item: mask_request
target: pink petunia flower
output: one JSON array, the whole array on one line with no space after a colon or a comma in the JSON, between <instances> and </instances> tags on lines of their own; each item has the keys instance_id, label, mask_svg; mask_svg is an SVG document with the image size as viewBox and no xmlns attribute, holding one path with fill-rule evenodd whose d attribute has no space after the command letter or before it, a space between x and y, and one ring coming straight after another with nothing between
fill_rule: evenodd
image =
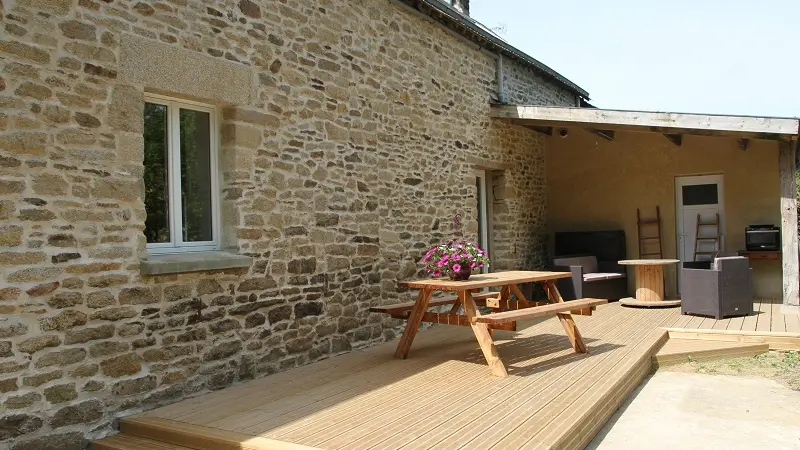
<instances>
[{"instance_id":1,"label":"pink petunia flower","mask_svg":"<svg viewBox=\"0 0 800 450\"><path fill-rule=\"evenodd\" d=\"M474 262L473 261L470 265L470 268L474 269L475 268L477 264Z\"/></svg>"},{"instance_id":2,"label":"pink petunia flower","mask_svg":"<svg viewBox=\"0 0 800 450\"><path fill-rule=\"evenodd\" d=\"M455 272L460 272L462 268L460 264L455 264L452 266L452 270Z\"/></svg>"}]
</instances>

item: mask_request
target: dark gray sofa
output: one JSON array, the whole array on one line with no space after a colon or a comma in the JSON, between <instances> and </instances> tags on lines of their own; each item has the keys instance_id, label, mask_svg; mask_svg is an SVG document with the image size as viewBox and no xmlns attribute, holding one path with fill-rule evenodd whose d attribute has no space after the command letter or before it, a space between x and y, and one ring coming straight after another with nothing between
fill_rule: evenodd
<instances>
[{"instance_id":1,"label":"dark gray sofa","mask_svg":"<svg viewBox=\"0 0 800 450\"><path fill-rule=\"evenodd\" d=\"M751 315L753 311L753 289L751 272L748 257L718 257L712 262L684 262L682 270L681 301L682 313L714 317L719 320L726 317Z\"/></svg>"}]
</instances>

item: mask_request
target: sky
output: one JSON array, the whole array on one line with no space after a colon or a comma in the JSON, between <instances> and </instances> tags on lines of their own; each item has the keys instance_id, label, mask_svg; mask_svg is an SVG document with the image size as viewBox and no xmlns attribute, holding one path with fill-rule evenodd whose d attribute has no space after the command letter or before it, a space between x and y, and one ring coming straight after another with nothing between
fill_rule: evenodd
<instances>
[{"instance_id":1,"label":"sky","mask_svg":"<svg viewBox=\"0 0 800 450\"><path fill-rule=\"evenodd\" d=\"M504 27L500 37L558 72L589 92L592 105L602 108L765 116L798 117L800 111L800 0L470 0L470 12L472 17L490 28Z\"/></svg>"}]
</instances>

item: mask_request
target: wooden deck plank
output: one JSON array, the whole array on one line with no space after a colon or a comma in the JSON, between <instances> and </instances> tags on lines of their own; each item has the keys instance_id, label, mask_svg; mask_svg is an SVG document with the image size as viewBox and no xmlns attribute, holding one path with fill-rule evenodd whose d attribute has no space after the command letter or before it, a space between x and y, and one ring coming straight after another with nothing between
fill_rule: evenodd
<instances>
[{"instance_id":1,"label":"wooden deck plank","mask_svg":"<svg viewBox=\"0 0 800 450\"><path fill-rule=\"evenodd\" d=\"M621 323L618 328L619 334L604 340L606 345L621 346L602 353L597 352L597 347L579 364L561 364L547 373L545 381L526 384L521 391L496 403L490 410L487 405L481 404L463 413L457 418L436 429L421 439L411 444L407 448L424 448L433 444L439 448L451 448L463 446L487 449L486 442L496 442L526 421L528 417L546 406L557 398L559 394L575 387L574 382L584 375L601 373L596 368L606 360L623 351L627 343L640 337L635 331L638 327L653 331L649 326L644 327L640 326L652 312L647 310L633 310L626 320ZM502 422L502 427L495 426Z\"/></svg>"},{"instance_id":2,"label":"wooden deck plank","mask_svg":"<svg viewBox=\"0 0 800 450\"><path fill-rule=\"evenodd\" d=\"M748 316L741 316L737 317L731 318L730 322L726 330L731 331L739 331L742 329L745 319Z\"/></svg>"},{"instance_id":3,"label":"wooden deck plank","mask_svg":"<svg viewBox=\"0 0 800 450\"><path fill-rule=\"evenodd\" d=\"M786 325L786 331L790 333L800 333L800 314L795 314L791 313L785 315Z\"/></svg>"},{"instance_id":4,"label":"wooden deck plank","mask_svg":"<svg viewBox=\"0 0 800 450\"><path fill-rule=\"evenodd\" d=\"M657 328L635 345L621 363L616 365L602 376L597 378L594 384L568 406L562 408L553 418L550 425L525 443L521 448L536 448L542 446L553 448L583 448L594 436L604 423L636 386L638 386L651 369L650 354L668 338L661 328ZM672 321L669 317L663 317L660 326ZM575 442L571 447L569 442Z\"/></svg>"},{"instance_id":5,"label":"wooden deck plank","mask_svg":"<svg viewBox=\"0 0 800 450\"><path fill-rule=\"evenodd\" d=\"M273 431L270 435L275 436L290 436L290 432L297 431L300 433L305 433L316 430L309 429L309 423L322 422L327 416L344 417L348 415L355 416L359 420L363 420L363 411L357 410L344 410L341 408L335 408L337 409L326 412L327 415L316 415L300 421L292 423L291 426ZM475 379L481 380L485 379L498 380L498 379L490 376L486 371L485 363L482 363L482 359L481 355L476 348L473 340L470 345L465 347L466 351L462 350L469 355L466 365L479 370L482 366L484 373L474 372L476 374ZM419 392L413 392L413 388L426 385L429 374L421 374L422 379L411 385L412 389L405 393L404 397L418 398L422 397ZM448 370L450 380L454 374L460 373L461 369ZM438 387L447 386L453 383L443 383ZM291 439L296 439L300 436L296 435L291 435ZM457 357L457 349L454 349L453 356Z\"/></svg>"},{"instance_id":6,"label":"wooden deck plank","mask_svg":"<svg viewBox=\"0 0 800 450\"><path fill-rule=\"evenodd\" d=\"M631 332L625 335L625 345L616 351L610 352L603 358L598 358L597 363L583 371L571 371L560 377L543 392L549 400L542 405L503 411L503 417L499 418L498 423L503 423L505 427L494 427L476 436L460 448L467 449L496 449L519 448L551 425L561 427L563 423L553 421L556 416L581 396L595 383L604 377L607 372L616 367L639 345L643 343L643 338L654 331L652 327L637 327L634 322ZM648 314L650 320L664 313L657 310ZM458 440L463 436L453 436Z\"/></svg>"},{"instance_id":7,"label":"wooden deck plank","mask_svg":"<svg viewBox=\"0 0 800 450\"><path fill-rule=\"evenodd\" d=\"M759 314L761 301L760 299L755 299L753 306L753 314L748 316L744 317L742 324L741 331L755 331L759 317L760 313Z\"/></svg>"},{"instance_id":8,"label":"wooden deck plank","mask_svg":"<svg viewBox=\"0 0 800 450\"><path fill-rule=\"evenodd\" d=\"M770 332L787 332L786 328L785 315L781 313L781 304L773 301L771 305L771 323Z\"/></svg>"},{"instance_id":9,"label":"wooden deck plank","mask_svg":"<svg viewBox=\"0 0 800 450\"><path fill-rule=\"evenodd\" d=\"M208 425L236 414L259 408L272 401L284 398L288 395L308 392L310 386L328 386L332 389L336 388L336 382L353 373L359 373L381 368L391 361L391 356L373 349L354 351L346 355L299 368L257 380L237 387L189 400L178 404L155 410L146 414L164 418L184 421L201 425ZM420 347L432 350L441 345L463 337L453 333L443 333L445 329L433 330L417 342ZM413 367L420 363L412 363Z\"/></svg>"},{"instance_id":10,"label":"wooden deck plank","mask_svg":"<svg viewBox=\"0 0 800 450\"><path fill-rule=\"evenodd\" d=\"M468 396L454 396L440 408L428 408L424 414L405 416L404 420L395 420L381 424L375 432L350 442L343 439L339 442L325 441L322 446L332 448L346 448L356 450L372 448L396 448L403 445L458 416L464 411L477 405L488 405L514 395L515 389L521 389L520 383L511 376L502 383L495 383L486 389L479 389L470 383L469 390L476 393ZM538 372L525 375L516 375L531 377L529 382L534 383L546 374L545 369L554 364L559 364L558 358L566 357L573 352L562 347L564 341L560 340L549 347L554 351L531 356L531 364ZM590 322L595 330L602 330L602 335L591 333L594 338L604 342L609 334L614 332L614 327L606 326L615 319L609 314L601 314ZM463 385L459 384L460 388L464 389ZM606 320L599 320L602 316Z\"/></svg>"},{"instance_id":11,"label":"wooden deck plank","mask_svg":"<svg viewBox=\"0 0 800 450\"><path fill-rule=\"evenodd\" d=\"M765 332L769 332L771 328L771 321L772 303L769 301L761 301L759 304L759 310L758 319L756 325L755 331Z\"/></svg>"},{"instance_id":12,"label":"wooden deck plank","mask_svg":"<svg viewBox=\"0 0 800 450\"><path fill-rule=\"evenodd\" d=\"M768 343L771 348L800 349L800 332L788 333L793 325L800 330L800 317L779 314L786 333L742 332L750 320L754 329L761 317L770 317L769 328L781 305L758 300L758 308L768 308L771 314L719 320L681 315L679 309L627 309L615 303L600 306L593 317L574 317L588 345L589 355L575 354L557 318L540 319L524 325L518 332L495 331L496 346L509 371L508 378L493 378L469 328L438 326L418 333L412 356L406 360L392 359L396 341L357 351L149 412L139 417L181 418L191 425L289 443L353 450L393 448L534 448L582 448L623 399L645 375L653 350L646 350L646 344L655 345L651 335L663 328L675 336L729 342L728 348L736 348L738 343ZM699 344L705 349L715 342Z\"/></svg>"},{"instance_id":13,"label":"wooden deck plank","mask_svg":"<svg viewBox=\"0 0 800 450\"><path fill-rule=\"evenodd\" d=\"M714 324L711 328L711 329L720 330L726 330L728 327L730 323L731 318L725 318L717 320L716 320Z\"/></svg>"}]
</instances>

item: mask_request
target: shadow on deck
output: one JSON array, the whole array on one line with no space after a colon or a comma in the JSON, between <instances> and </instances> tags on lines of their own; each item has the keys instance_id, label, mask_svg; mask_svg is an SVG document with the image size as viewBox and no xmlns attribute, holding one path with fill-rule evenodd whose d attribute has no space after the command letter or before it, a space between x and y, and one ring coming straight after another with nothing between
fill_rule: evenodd
<instances>
[{"instance_id":1,"label":"shadow on deck","mask_svg":"<svg viewBox=\"0 0 800 450\"><path fill-rule=\"evenodd\" d=\"M593 317L574 317L589 348L589 354L574 354L557 318L521 325L521 332L496 332L496 344L510 375L506 378L493 378L469 328L441 326L419 333L407 361L392 359L396 342L379 345L191 399L122 420L121 435L95 442L93 449L137 449L129 443L144 437L149 448L172 449L188 448L203 449L233 448L254 449L336 448L357 449L447 449L451 448L498 449L536 448L583 449L623 401L653 368L651 359L667 339L666 327L684 327L703 320L680 315L679 309L633 309L613 304L600 306Z\"/></svg>"}]
</instances>

